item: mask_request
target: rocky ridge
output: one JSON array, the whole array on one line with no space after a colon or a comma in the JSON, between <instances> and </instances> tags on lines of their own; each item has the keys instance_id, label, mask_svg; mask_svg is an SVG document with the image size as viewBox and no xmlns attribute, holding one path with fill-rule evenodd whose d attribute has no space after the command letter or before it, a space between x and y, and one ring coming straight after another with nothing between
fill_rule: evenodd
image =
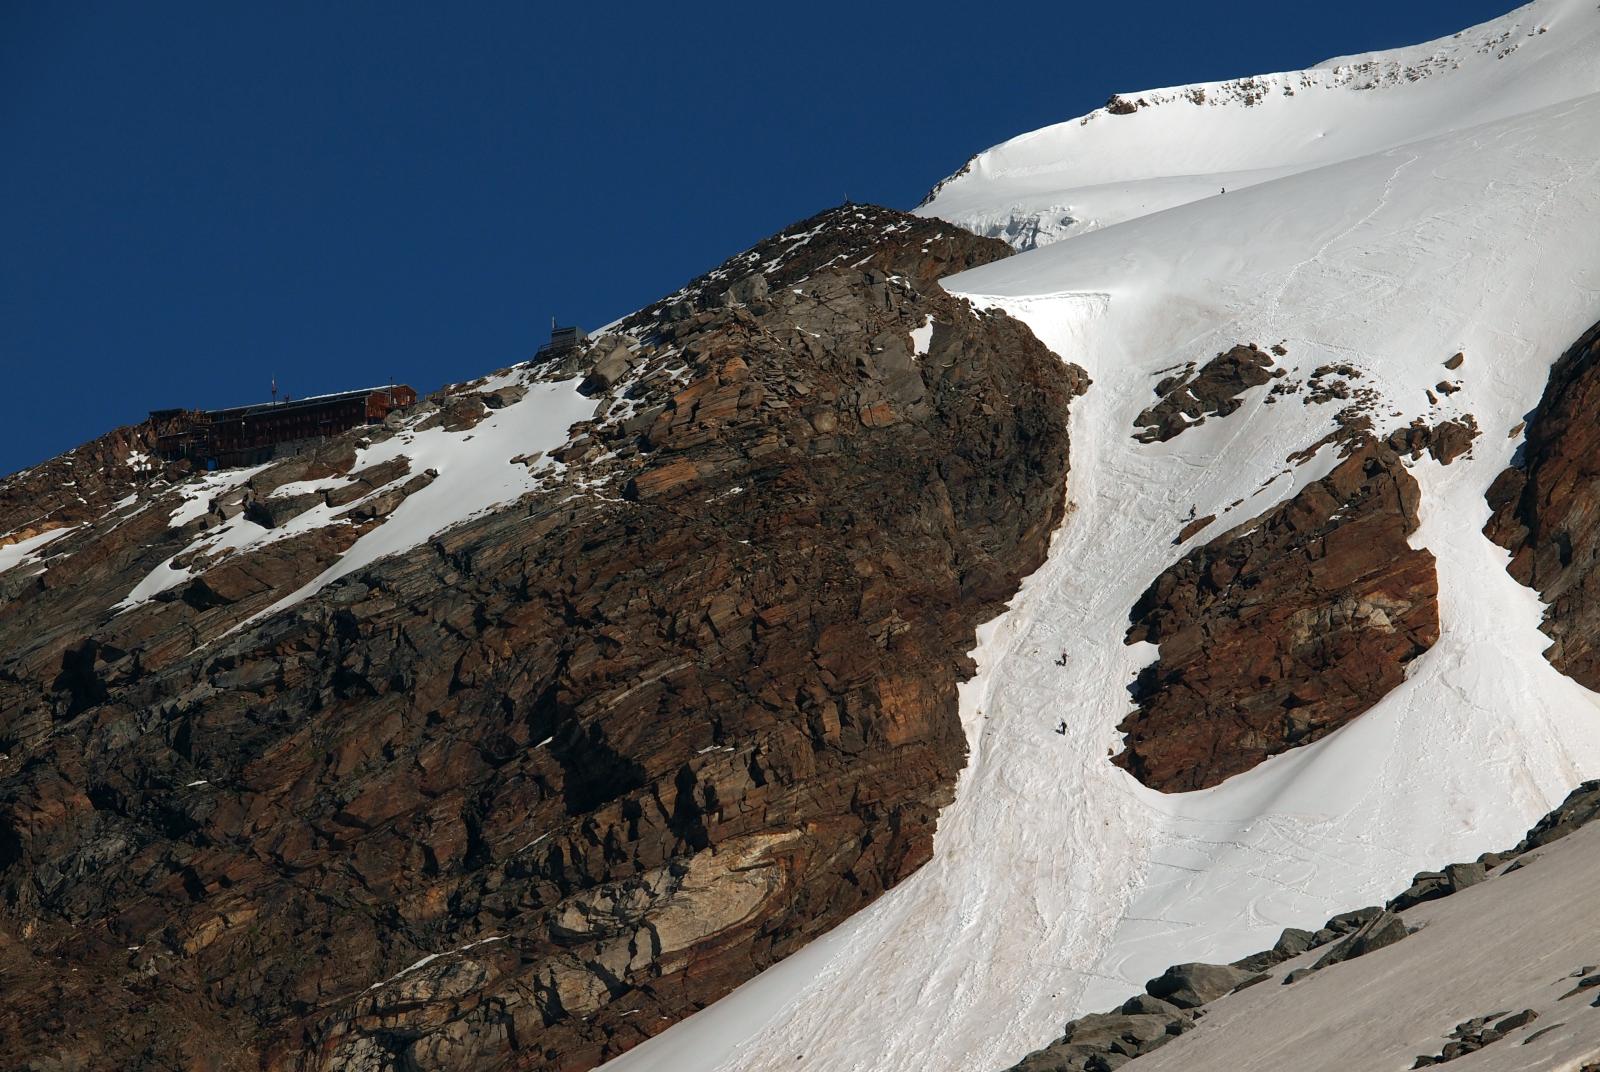
<instances>
[{"instance_id":1,"label":"rocky ridge","mask_svg":"<svg viewBox=\"0 0 1600 1072\"><path fill-rule=\"evenodd\" d=\"M1039 562L1064 507L1067 404L1087 383L1015 321L944 294L938 275L1010 252L947 225L853 204L797 225L558 361L447 391L393 422L264 469L202 476L169 470L110 488L36 565L0 573L0 906L0 1029L23 1068L584 1069L662 1030L861 908L923 863L965 750L954 697L973 634ZM440 473L356 468L366 443L408 441L429 426L465 440L539 385L572 378L594 399L594 414L548 454L505 459L530 471L527 493L268 612ZM187 552L180 582L129 603L140 579ZM248 549L213 548L205 533L236 532L251 524ZM36 493L12 481L0 504L27 504Z\"/></svg>"}]
</instances>

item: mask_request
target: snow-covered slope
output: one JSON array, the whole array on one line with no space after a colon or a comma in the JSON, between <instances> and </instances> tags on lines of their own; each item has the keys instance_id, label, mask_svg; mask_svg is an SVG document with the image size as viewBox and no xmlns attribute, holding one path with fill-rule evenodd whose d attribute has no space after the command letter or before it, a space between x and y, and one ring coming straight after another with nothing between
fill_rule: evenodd
<instances>
[{"instance_id":1,"label":"snow-covered slope","mask_svg":"<svg viewBox=\"0 0 1600 1072\"><path fill-rule=\"evenodd\" d=\"M1124 115L1104 109L1017 137L976 155L960 173L937 186L921 210L1025 249L1229 191L1535 110L1600 90L1594 6L1578 0L1544 1L1448 38L1399 50L1329 60L1313 69L1118 95Z\"/></svg>"},{"instance_id":2,"label":"snow-covered slope","mask_svg":"<svg viewBox=\"0 0 1600 1072\"><path fill-rule=\"evenodd\" d=\"M1149 107L1055 126L989 151L940 189L924 211L997 234L1047 208L1087 221L1046 237L1072 237L947 281L948 288L1021 317L1059 354L1086 367L1096 383L1073 410L1073 502L1048 562L980 639L980 674L962 694L972 753L928 866L866 913L723 1001L607 1067L617 1069L995 1070L1052 1039L1068 1015L1113 1004L1173 961L1229 959L1270 944L1280 927L1308 925L1401 888L1415 870L1509 843L1582 777L1600 772L1600 701L1544 662L1538 599L1505 574L1506 554L1483 537L1484 490L1514 454L1517 426L1539 398L1549 364L1600 315L1600 12L1590 0L1543 0L1450 40L1278 77L1205 87L1202 105L1185 89L1139 94ZM1163 797L1108 763L1134 675L1154 651L1122 645L1129 607L1177 554L1171 538L1190 516L1220 515L1206 536L1250 518L1327 471L1330 452L1297 469L1284 460L1329 431L1333 406L1265 403L1265 386L1249 392L1240 411L1159 445L1138 444L1130 433L1160 371L1250 341L1285 342L1293 375L1335 360L1356 366L1381 399L1371 413L1379 430L1471 412L1485 434L1450 467L1419 461L1422 525L1412 541L1437 555L1443 635L1393 694L1344 730L1204 792ZM1461 350L1463 390L1435 405L1426 393Z\"/></svg>"}]
</instances>

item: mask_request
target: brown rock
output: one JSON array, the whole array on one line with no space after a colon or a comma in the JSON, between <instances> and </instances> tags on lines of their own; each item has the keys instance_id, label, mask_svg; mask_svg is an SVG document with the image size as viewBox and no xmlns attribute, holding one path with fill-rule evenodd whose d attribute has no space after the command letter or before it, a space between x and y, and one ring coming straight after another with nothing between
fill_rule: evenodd
<instances>
[{"instance_id":1,"label":"brown rock","mask_svg":"<svg viewBox=\"0 0 1600 1072\"><path fill-rule=\"evenodd\" d=\"M1393 451L1418 459L1425 452L1445 466L1471 448L1472 441L1481 434L1473 414L1468 414L1461 418L1445 421L1430 427L1423 418L1415 418L1408 427L1396 430L1387 437L1386 442Z\"/></svg>"},{"instance_id":2,"label":"brown rock","mask_svg":"<svg viewBox=\"0 0 1600 1072\"><path fill-rule=\"evenodd\" d=\"M1176 437L1193 424L1202 423L1207 416L1225 416L1240 408L1238 397L1251 387L1267 383L1273 378L1273 358L1253 344L1236 346L1224 353L1220 353L1196 371L1192 364L1179 374L1168 376L1157 384L1156 391L1162 400L1141 413L1134 423L1141 428L1135 437L1142 442L1164 442Z\"/></svg>"},{"instance_id":3,"label":"brown rock","mask_svg":"<svg viewBox=\"0 0 1600 1072\"><path fill-rule=\"evenodd\" d=\"M1197 518L1185 524L1180 530L1173 542L1176 546L1186 542L1216 519L1216 515L1212 514Z\"/></svg>"},{"instance_id":4,"label":"brown rock","mask_svg":"<svg viewBox=\"0 0 1600 1072\"><path fill-rule=\"evenodd\" d=\"M1158 661L1141 673L1136 689L1138 709L1124 720L1125 750L1114 759L1147 785L1169 792L1205 788L1250 768L1266 757L1318 739L1361 714L1403 679L1405 665L1438 639L1437 588L1431 553L1409 547L1406 537L1416 528L1417 485L1389 447L1368 439L1327 476L1278 507L1194 550L1156 579L1132 611L1128 642L1147 640L1161 645Z\"/></svg>"}]
</instances>

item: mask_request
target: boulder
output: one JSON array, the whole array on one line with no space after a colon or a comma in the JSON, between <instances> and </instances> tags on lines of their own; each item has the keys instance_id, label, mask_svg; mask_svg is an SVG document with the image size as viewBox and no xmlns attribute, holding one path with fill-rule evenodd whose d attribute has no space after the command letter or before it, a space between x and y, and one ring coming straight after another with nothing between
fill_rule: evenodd
<instances>
[{"instance_id":1,"label":"boulder","mask_svg":"<svg viewBox=\"0 0 1600 1072\"><path fill-rule=\"evenodd\" d=\"M1160 976L1147 982L1146 991L1150 996L1164 1000L1183 1009L1192 1009L1221 997L1249 979L1256 973L1229 965L1198 963L1187 963L1170 967Z\"/></svg>"},{"instance_id":2,"label":"boulder","mask_svg":"<svg viewBox=\"0 0 1600 1072\"><path fill-rule=\"evenodd\" d=\"M1232 966L1253 972L1260 972L1308 951L1316 945L1316 935L1310 931L1294 928L1286 928L1270 950L1254 954L1235 962Z\"/></svg>"},{"instance_id":3,"label":"boulder","mask_svg":"<svg viewBox=\"0 0 1600 1072\"><path fill-rule=\"evenodd\" d=\"M608 391L627 375L633 365L633 358L626 340L620 337L609 336L601 340L594 351L600 354L579 386L580 393L591 396Z\"/></svg>"},{"instance_id":4,"label":"boulder","mask_svg":"<svg viewBox=\"0 0 1600 1072\"><path fill-rule=\"evenodd\" d=\"M1324 925L1326 929L1338 935L1353 933L1380 917L1384 910L1376 906L1370 906L1334 915Z\"/></svg>"},{"instance_id":5,"label":"boulder","mask_svg":"<svg viewBox=\"0 0 1600 1072\"><path fill-rule=\"evenodd\" d=\"M401 485L390 487L373 495L339 516L357 520L371 520L385 518L401 505L408 497L431 484L438 474L436 470L429 469L408 479Z\"/></svg>"},{"instance_id":6,"label":"boulder","mask_svg":"<svg viewBox=\"0 0 1600 1072\"><path fill-rule=\"evenodd\" d=\"M1118 1011L1127 1015L1146 1015L1163 1016L1174 1019L1190 1019L1187 1012L1170 1002L1144 993L1130 998L1120 1006Z\"/></svg>"},{"instance_id":7,"label":"boulder","mask_svg":"<svg viewBox=\"0 0 1600 1072\"><path fill-rule=\"evenodd\" d=\"M1314 947L1314 933L1306 930L1286 927L1273 947L1273 952L1281 955L1288 959L1305 952Z\"/></svg>"},{"instance_id":8,"label":"boulder","mask_svg":"<svg viewBox=\"0 0 1600 1072\"><path fill-rule=\"evenodd\" d=\"M1389 910L1399 912L1423 902L1448 895L1454 891L1445 875L1440 872L1420 872L1415 875L1409 888L1389 901L1387 906Z\"/></svg>"},{"instance_id":9,"label":"boulder","mask_svg":"<svg viewBox=\"0 0 1600 1072\"><path fill-rule=\"evenodd\" d=\"M1318 970L1359 957L1397 943L1411 934L1401 917L1390 912L1383 912L1336 945L1312 965L1312 970Z\"/></svg>"},{"instance_id":10,"label":"boulder","mask_svg":"<svg viewBox=\"0 0 1600 1072\"><path fill-rule=\"evenodd\" d=\"M342 507L365 496L375 489L392 482L407 474L410 469L410 460L403 454L384 462L369 466L353 474L349 483L325 492L323 498L330 508Z\"/></svg>"},{"instance_id":11,"label":"boulder","mask_svg":"<svg viewBox=\"0 0 1600 1072\"><path fill-rule=\"evenodd\" d=\"M289 496L272 495L250 499L245 504L243 512L247 519L266 528L277 528L309 509L322 503L322 495L314 493L304 493Z\"/></svg>"},{"instance_id":12,"label":"boulder","mask_svg":"<svg viewBox=\"0 0 1600 1072\"><path fill-rule=\"evenodd\" d=\"M526 396L527 388L520 385L510 384L489 391L481 392L485 405L492 409L503 409L520 401Z\"/></svg>"},{"instance_id":13,"label":"boulder","mask_svg":"<svg viewBox=\"0 0 1600 1072\"><path fill-rule=\"evenodd\" d=\"M768 279L761 273L755 273L738 281L726 292L730 303L749 305L766 299L769 293Z\"/></svg>"}]
</instances>

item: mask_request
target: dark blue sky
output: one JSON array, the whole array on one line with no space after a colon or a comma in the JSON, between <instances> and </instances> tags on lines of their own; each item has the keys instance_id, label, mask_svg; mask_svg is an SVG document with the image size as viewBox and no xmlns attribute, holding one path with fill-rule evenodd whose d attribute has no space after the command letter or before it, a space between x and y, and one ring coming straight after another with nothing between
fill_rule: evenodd
<instances>
[{"instance_id":1,"label":"dark blue sky","mask_svg":"<svg viewBox=\"0 0 1600 1072\"><path fill-rule=\"evenodd\" d=\"M529 357L554 315L591 327L644 304L743 247L845 196L907 208L973 153L1012 135L1095 108L1113 92L1301 67L1336 54L1400 45L1452 32L1509 10L1513 0L1355 0L1302 6L1277 0L1147 0L1143 4L987 3L616 4L344 2L60 3L0 0L0 368L5 373L0 474L24 467L161 406L238 404L265 398L271 378L295 396L398 378L424 391Z\"/></svg>"}]
</instances>

